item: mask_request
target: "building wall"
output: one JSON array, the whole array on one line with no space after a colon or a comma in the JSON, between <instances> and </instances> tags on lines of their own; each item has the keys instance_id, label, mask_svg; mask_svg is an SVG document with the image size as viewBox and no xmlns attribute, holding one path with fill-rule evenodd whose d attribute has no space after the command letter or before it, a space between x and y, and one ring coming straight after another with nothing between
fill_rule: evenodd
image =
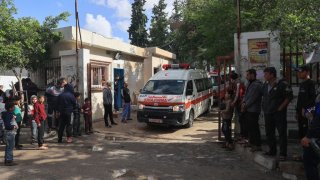
<instances>
[{"instance_id":1,"label":"building wall","mask_svg":"<svg viewBox=\"0 0 320 180\"><path fill-rule=\"evenodd\" d=\"M103 97L103 96L102 92L93 92L91 93L92 107L92 113L93 111L92 118L93 120L102 119L104 114Z\"/></svg>"},{"instance_id":2,"label":"building wall","mask_svg":"<svg viewBox=\"0 0 320 180\"><path fill-rule=\"evenodd\" d=\"M144 67L145 67L143 71L144 73L144 78L145 76L144 80L144 84L146 84L150 78L151 78L153 74L151 73L153 73L152 64L152 57L150 57L152 56L148 57L145 59L144 60Z\"/></svg>"},{"instance_id":3,"label":"building wall","mask_svg":"<svg viewBox=\"0 0 320 180\"><path fill-rule=\"evenodd\" d=\"M89 58L90 56L90 62L94 62L93 61L96 63L100 62L103 63L109 63L108 73L108 77L106 80L110 82L113 80L113 71L112 62L113 60L111 55L106 54L106 50L91 47L90 49L90 53ZM103 95L102 91L92 91L91 95L92 105L93 119L102 119L104 114L103 99ZM85 77L87 78L87 74L84 74Z\"/></svg>"},{"instance_id":4,"label":"building wall","mask_svg":"<svg viewBox=\"0 0 320 180\"><path fill-rule=\"evenodd\" d=\"M154 56L152 58L152 75L154 75L155 74L154 69L154 68L158 68L158 70L162 70L162 65L164 64L168 64L172 63L172 60L169 60L162 57L158 57Z\"/></svg>"},{"instance_id":5,"label":"building wall","mask_svg":"<svg viewBox=\"0 0 320 180\"><path fill-rule=\"evenodd\" d=\"M136 104L136 99L140 89L144 86L144 82L145 78L144 73L145 65L144 67L143 59L141 59L134 57L128 57L128 60L125 60L124 63L124 78L125 82L128 82L128 87L130 90L130 94L132 101L133 104Z\"/></svg>"},{"instance_id":6,"label":"building wall","mask_svg":"<svg viewBox=\"0 0 320 180\"><path fill-rule=\"evenodd\" d=\"M161 66L165 61L167 64L168 60L163 59L175 59L175 55L169 52L156 48L141 48L110 38L85 30L81 30L83 46L79 51L79 62L76 61L75 48L75 27L65 27L65 28L56 29L63 34L63 39L52 48L52 57L57 57L61 58L61 76L66 77L71 81L78 70L79 80L77 85L79 91L83 94L83 98L87 97L89 92L88 85L87 68L89 63L109 63L108 76L106 80L113 83L114 78L113 75L113 68L119 68L124 69L124 80L128 82L129 88L131 92L131 98L135 104L137 94L147 81L153 74L154 66ZM99 119L103 118L104 111L102 94L102 90L91 89L91 95L92 103L93 119ZM115 54L119 52L122 54L119 60L114 60ZM159 56L154 58L151 56Z\"/></svg>"},{"instance_id":7,"label":"building wall","mask_svg":"<svg viewBox=\"0 0 320 180\"><path fill-rule=\"evenodd\" d=\"M75 43L67 41L60 41L57 43L53 46L52 45L51 52L52 50L51 55L52 58L56 58L60 57L59 54L60 51L73 50L75 49Z\"/></svg>"},{"instance_id":8,"label":"building wall","mask_svg":"<svg viewBox=\"0 0 320 180\"><path fill-rule=\"evenodd\" d=\"M159 56L150 56L144 60L144 67L145 65L144 74L145 79L144 80L144 84L146 84L151 77L155 74L155 68L158 68L158 71L162 70L162 65L165 64L169 64L173 62L173 60L168 60L170 59Z\"/></svg>"}]
</instances>

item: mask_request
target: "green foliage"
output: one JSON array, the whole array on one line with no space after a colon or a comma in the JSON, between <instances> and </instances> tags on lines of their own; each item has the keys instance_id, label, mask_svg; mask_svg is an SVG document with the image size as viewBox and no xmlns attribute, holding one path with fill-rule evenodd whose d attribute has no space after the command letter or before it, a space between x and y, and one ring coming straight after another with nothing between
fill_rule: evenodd
<instances>
[{"instance_id":1,"label":"green foliage","mask_svg":"<svg viewBox=\"0 0 320 180\"><path fill-rule=\"evenodd\" d=\"M168 36L169 23L167 19L167 13L164 12L165 8L166 8L167 4L164 3L164 0L159 0L159 1L158 5L155 5L152 10L153 15L151 20L150 35L149 34L150 39L149 46L157 46L164 49L169 49L169 46L167 45L169 41Z\"/></svg>"},{"instance_id":2,"label":"green foliage","mask_svg":"<svg viewBox=\"0 0 320 180\"><path fill-rule=\"evenodd\" d=\"M228 54L234 52L234 34L237 26L236 1L214 0L186 0L182 2L177 0L182 12L182 17L179 17L182 21L177 29L171 32L170 36L173 40L173 52L177 54L180 61L189 62L208 60L213 63L215 57ZM292 41L298 44L300 49L305 44L310 44L314 42L320 42L320 0L264 0L240 0L241 8L241 31L246 32L270 30L274 33L280 33L279 41L284 48Z\"/></svg>"},{"instance_id":3,"label":"green foliage","mask_svg":"<svg viewBox=\"0 0 320 180\"><path fill-rule=\"evenodd\" d=\"M288 44L288 42L292 40L299 43L301 48L302 44L307 44L315 42L320 42L320 0L284 0L280 1L277 1L276 8L271 9L268 19L266 23L266 27L269 27L271 30L280 32L280 40L281 44Z\"/></svg>"},{"instance_id":4,"label":"green foliage","mask_svg":"<svg viewBox=\"0 0 320 180\"><path fill-rule=\"evenodd\" d=\"M167 38L169 43L168 42L168 46L169 46L167 50L168 50L175 53L177 57L180 57L181 47L180 48L180 43L178 40L178 35L179 35L178 31L182 23L182 4L181 0L175 0L173 4L174 6L173 12L169 19L170 29L170 31Z\"/></svg>"},{"instance_id":5,"label":"green foliage","mask_svg":"<svg viewBox=\"0 0 320 180\"><path fill-rule=\"evenodd\" d=\"M176 39L180 47L179 60L186 62L190 62L207 60L212 64L215 57L228 54L233 51L233 35L236 31L236 20L234 3L229 1L219 0L190 0L185 2L182 10L183 22L177 32Z\"/></svg>"},{"instance_id":6,"label":"green foliage","mask_svg":"<svg viewBox=\"0 0 320 180\"><path fill-rule=\"evenodd\" d=\"M53 43L58 41L61 37L59 33L51 31L55 28L57 28L58 23L62 20L66 20L69 15L70 14L66 12L61 14L56 17L47 17L42 25L35 19L30 17L23 17L16 20L13 16L16 12L15 8L12 1L6 0L2 0L0 7L1 16L0 27L0 67L6 70L11 70L15 68L25 68L29 70L35 70L40 67L50 59L50 45Z\"/></svg>"},{"instance_id":7,"label":"green foliage","mask_svg":"<svg viewBox=\"0 0 320 180\"><path fill-rule=\"evenodd\" d=\"M298 42L301 48L302 45L320 41L320 0L283 0L279 1L275 0L266 1L262 0L243 0L241 6L242 26L243 31L253 31L270 30L274 32L280 33L279 41L283 45L290 44L291 41Z\"/></svg>"},{"instance_id":8,"label":"green foliage","mask_svg":"<svg viewBox=\"0 0 320 180\"><path fill-rule=\"evenodd\" d=\"M135 0L133 4L132 5L132 11L131 24L128 30L129 36L130 41L131 39L131 44L134 45L142 47L146 47L148 43L148 34L146 28L146 24L148 20L147 16L144 13L145 9L143 9L144 3L145 5L146 0Z\"/></svg>"}]
</instances>

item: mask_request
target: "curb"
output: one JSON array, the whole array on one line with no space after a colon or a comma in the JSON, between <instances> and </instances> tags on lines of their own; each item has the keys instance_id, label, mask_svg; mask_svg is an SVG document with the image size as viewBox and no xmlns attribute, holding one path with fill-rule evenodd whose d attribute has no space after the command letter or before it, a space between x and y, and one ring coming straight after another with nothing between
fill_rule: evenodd
<instances>
[{"instance_id":1,"label":"curb","mask_svg":"<svg viewBox=\"0 0 320 180\"><path fill-rule=\"evenodd\" d=\"M265 168L269 170L277 170L281 172L284 179L295 180L305 180L306 178L304 172L304 166L302 162L290 161L281 161L279 162L276 158L272 157L267 157L263 155L263 152L252 152L251 153L250 148L247 148L240 144L235 144L235 151L243 155L247 158L252 160L256 163Z\"/></svg>"}]
</instances>

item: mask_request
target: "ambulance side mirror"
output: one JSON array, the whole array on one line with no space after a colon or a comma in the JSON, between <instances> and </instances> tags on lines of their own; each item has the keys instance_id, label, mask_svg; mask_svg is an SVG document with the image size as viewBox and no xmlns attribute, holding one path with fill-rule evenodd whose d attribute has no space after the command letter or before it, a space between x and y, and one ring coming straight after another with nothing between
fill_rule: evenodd
<instances>
[{"instance_id":1,"label":"ambulance side mirror","mask_svg":"<svg viewBox=\"0 0 320 180\"><path fill-rule=\"evenodd\" d=\"M187 89L186 96L193 95L193 89Z\"/></svg>"}]
</instances>

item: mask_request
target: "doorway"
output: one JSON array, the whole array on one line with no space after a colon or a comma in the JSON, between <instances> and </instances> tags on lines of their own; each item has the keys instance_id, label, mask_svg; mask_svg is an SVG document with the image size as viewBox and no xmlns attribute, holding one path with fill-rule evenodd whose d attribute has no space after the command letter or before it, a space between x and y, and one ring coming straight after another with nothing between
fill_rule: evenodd
<instances>
[{"instance_id":1,"label":"doorway","mask_svg":"<svg viewBox=\"0 0 320 180\"><path fill-rule=\"evenodd\" d=\"M122 104L121 91L123 87L124 81L124 69L114 68L114 99L115 109L118 110L117 107L120 108L122 107ZM116 82L116 77L119 77L117 84Z\"/></svg>"}]
</instances>

